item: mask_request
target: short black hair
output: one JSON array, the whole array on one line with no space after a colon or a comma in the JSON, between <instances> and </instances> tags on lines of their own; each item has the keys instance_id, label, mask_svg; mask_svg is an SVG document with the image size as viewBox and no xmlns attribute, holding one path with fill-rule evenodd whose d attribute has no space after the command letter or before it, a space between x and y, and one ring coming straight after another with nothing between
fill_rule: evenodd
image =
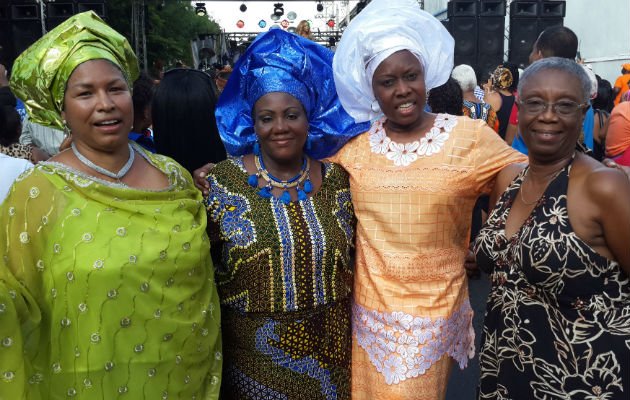
<instances>
[{"instance_id":1,"label":"short black hair","mask_svg":"<svg viewBox=\"0 0 630 400\"><path fill-rule=\"evenodd\" d=\"M463 115L463 95L461 87L455 79L449 78L445 84L434 88L429 91L427 102L433 113L445 113L459 116Z\"/></svg>"},{"instance_id":2,"label":"short black hair","mask_svg":"<svg viewBox=\"0 0 630 400\"><path fill-rule=\"evenodd\" d=\"M545 58L552 57L559 57L574 60L576 59L578 46L578 39L575 33L567 27L561 26L555 26L545 29L539 36L535 44L537 50L540 51Z\"/></svg>"},{"instance_id":3,"label":"short black hair","mask_svg":"<svg viewBox=\"0 0 630 400\"><path fill-rule=\"evenodd\" d=\"M155 91L156 85L153 79L143 72L133 84L132 98L135 115L141 115L146 107L151 105Z\"/></svg>"},{"instance_id":4,"label":"short black hair","mask_svg":"<svg viewBox=\"0 0 630 400\"><path fill-rule=\"evenodd\" d=\"M7 105L2 105L0 108L0 145L5 146L9 146L14 143L18 142L21 132L21 120L19 114L14 107Z\"/></svg>"},{"instance_id":5,"label":"short black hair","mask_svg":"<svg viewBox=\"0 0 630 400\"><path fill-rule=\"evenodd\" d=\"M594 109L604 110L610 113L614 105L614 100L613 91L611 83L607 80L603 79L597 74L596 77L598 84L597 97L592 101L592 105Z\"/></svg>"}]
</instances>

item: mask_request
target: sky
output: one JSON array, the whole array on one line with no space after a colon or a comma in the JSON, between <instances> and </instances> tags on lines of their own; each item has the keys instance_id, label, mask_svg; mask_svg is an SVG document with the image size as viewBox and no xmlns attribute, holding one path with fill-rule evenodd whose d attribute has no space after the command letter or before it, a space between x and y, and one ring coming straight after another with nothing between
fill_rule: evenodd
<instances>
[{"instance_id":1,"label":"sky","mask_svg":"<svg viewBox=\"0 0 630 400\"><path fill-rule=\"evenodd\" d=\"M323 1L324 13L318 13L316 9L317 1L278 1L204 1L209 16L218 23L227 32L259 32L268 30L274 22L270 17L273 12L275 3L281 2L284 6L284 14L277 23L287 19L290 27L296 27L299 22L304 19L311 21L312 30L320 29L322 31L331 30L325 23L332 17L338 24L355 5L359 1ZM296 15L295 19L291 22L287 16L292 10ZM258 26L260 20L264 20L266 24L265 29ZM247 7L246 12L241 12L239 8L244 3ZM241 19L244 23L243 28L238 28L237 23ZM336 26L332 30L338 30Z\"/></svg>"}]
</instances>

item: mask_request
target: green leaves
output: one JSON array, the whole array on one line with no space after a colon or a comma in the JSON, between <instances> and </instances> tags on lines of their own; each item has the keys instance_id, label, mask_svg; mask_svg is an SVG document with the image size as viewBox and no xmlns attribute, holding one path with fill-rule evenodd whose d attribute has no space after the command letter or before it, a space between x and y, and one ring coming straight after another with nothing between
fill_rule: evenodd
<instances>
[{"instance_id":1,"label":"green leaves","mask_svg":"<svg viewBox=\"0 0 630 400\"><path fill-rule=\"evenodd\" d=\"M166 67L174 65L177 61L181 61L187 65L192 66L192 58L190 42L201 34L218 34L221 29L219 25L205 16L197 16L190 2L175 0L145 0L145 20L148 68L151 73L156 63ZM132 0L109 0L107 4L107 22L115 29L124 35L132 43L131 28Z\"/></svg>"}]
</instances>

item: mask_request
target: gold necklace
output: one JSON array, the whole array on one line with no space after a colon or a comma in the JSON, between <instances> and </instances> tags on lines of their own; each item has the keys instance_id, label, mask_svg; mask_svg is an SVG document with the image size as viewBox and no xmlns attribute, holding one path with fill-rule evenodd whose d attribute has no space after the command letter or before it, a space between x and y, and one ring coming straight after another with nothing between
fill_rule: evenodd
<instances>
[{"instance_id":1,"label":"gold necklace","mask_svg":"<svg viewBox=\"0 0 630 400\"><path fill-rule=\"evenodd\" d=\"M529 172L529 168L524 178L519 191L520 197L522 203L528 206L534 205L534 204L538 203L543 196L549 183L553 181L564 169L566 166L560 169L553 174L547 181L547 186L546 184L545 189L541 195L535 201L531 202L526 201L523 194L524 190L525 177L526 179L527 177Z\"/></svg>"}]
</instances>

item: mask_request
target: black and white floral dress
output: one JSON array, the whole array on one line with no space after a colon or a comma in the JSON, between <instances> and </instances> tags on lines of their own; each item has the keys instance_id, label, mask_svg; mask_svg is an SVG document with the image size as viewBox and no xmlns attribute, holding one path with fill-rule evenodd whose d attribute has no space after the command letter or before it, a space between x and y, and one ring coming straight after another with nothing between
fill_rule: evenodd
<instances>
[{"instance_id":1,"label":"black and white floral dress","mask_svg":"<svg viewBox=\"0 0 630 400\"><path fill-rule=\"evenodd\" d=\"M525 175L525 169L511 184L501 198L475 242L478 265L491 273L492 287L487 306L480 358L481 374L479 389L479 399L630 399L630 280L618 263L601 256L574 233L566 211L570 164L551 182L524 225L510 239L505 236L505 222Z\"/></svg>"}]
</instances>

